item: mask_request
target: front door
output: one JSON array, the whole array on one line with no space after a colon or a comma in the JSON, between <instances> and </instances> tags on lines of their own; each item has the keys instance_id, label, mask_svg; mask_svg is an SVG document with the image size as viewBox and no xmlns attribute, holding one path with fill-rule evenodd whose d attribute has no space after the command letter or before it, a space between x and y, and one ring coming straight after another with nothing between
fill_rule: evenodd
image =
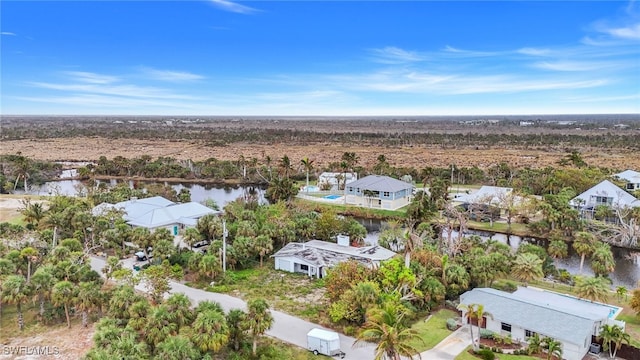
<instances>
[{"instance_id":1,"label":"front door","mask_svg":"<svg viewBox=\"0 0 640 360\"><path fill-rule=\"evenodd\" d=\"M176 236L178 235L179 231L179 229L177 225L175 225L173 229L173 235Z\"/></svg>"}]
</instances>

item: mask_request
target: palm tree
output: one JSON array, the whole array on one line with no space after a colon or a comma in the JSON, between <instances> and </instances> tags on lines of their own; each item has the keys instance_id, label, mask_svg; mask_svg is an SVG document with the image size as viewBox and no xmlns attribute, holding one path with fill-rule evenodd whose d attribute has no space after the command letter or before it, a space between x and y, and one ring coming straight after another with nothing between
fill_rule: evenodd
<instances>
[{"instance_id":1,"label":"palm tree","mask_svg":"<svg viewBox=\"0 0 640 360\"><path fill-rule=\"evenodd\" d=\"M202 240L202 236L198 230L199 229L192 227L190 227L185 230L183 237L184 241L188 244L191 250L193 250L193 245Z\"/></svg>"},{"instance_id":2,"label":"palm tree","mask_svg":"<svg viewBox=\"0 0 640 360\"><path fill-rule=\"evenodd\" d=\"M616 353L620 348L623 342L629 344L631 339L630 335L624 332L624 329L617 325L603 325L601 329L600 333L598 337L602 339L603 343L603 348L606 352L608 349L610 357L615 359Z\"/></svg>"},{"instance_id":3,"label":"palm tree","mask_svg":"<svg viewBox=\"0 0 640 360\"><path fill-rule=\"evenodd\" d=\"M133 231L131 235L131 239L134 244L140 248L144 252L145 256L150 263L149 258L148 249L153 246L155 240L154 236L149 229L141 227L136 227Z\"/></svg>"},{"instance_id":4,"label":"palm tree","mask_svg":"<svg viewBox=\"0 0 640 360\"><path fill-rule=\"evenodd\" d=\"M188 296L182 293L175 293L170 295L167 299L164 304L168 307L169 311L174 315L175 321L179 328L192 322L193 317L193 313L191 309L191 301Z\"/></svg>"},{"instance_id":5,"label":"palm tree","mask_svg":"<svg viewBox=\"0 0 640 360\"><path fill-rule=\"evenodd\" d=\"M117 257L113 256L109 256L106 261L106 265L102 270L102 271L105 275L106 280L105 284L111 279L115 271L122 269L122 265Z\"/></svg>"},{"instance_id":6,"label":"palm tree","mask_svg":"<svg viewBox=\"0 0 640 360\"><path fill-rule=\"evenodd\" d=\"M624 286L617 286L616 291L616 295L619 301L622 301L624 298L626 301L627 297L628 291L626 287Z\"/></svg>"},{"instance_id":7,"label":"palm tree","mask_svg":"<svg viewBox=\"0 0 640 360\"><path fill-rule=\"evenodd\" d=\"M202 359L202 355L187 336L178 335L166 339L157 346L157 352L153 359L166 360L197 360Z\"/></svg>"},{"instance_id":8,"label":"palm tree","mask_svg":"<svg viewBox=\"0 0 640 360\"><path fill-rule=\"evenodd\" d=\"M578 297L594 301L606 302L608 300L609 286L608 280L602 277L594 277L576 276L576 292Z\"/></svg>"},{"instance_id":9,"label":"palm tree","mask_svg":"<svg viewBox=\"0 0 640 360\"><path fill-rule=\"evenodd\" d=\"M224 315L221 311L215 310L205 310L198 313L195 320L192 325L193 331L192 339L195 345L203 352L212 351L216 352L223 348L228 343L229 337L229 328Z\"/></svg>"},{"instance_id":10,"label":"palm tree","mask_svg":"<svg viewBox=\"0 0 640 360\"><path fill-rule=\"evenodd\" d=\"M599 242L595 246L593 252L591 265L594 272L598 275L604 276L614 271L615 267L615 262L611 248L610 244Z\"/></svg>"},{"instance_id":11,"label":"palm tree","mask_svg":"<svg viewBox=\"0 0 640 360\"><path fill-rule=\"evenodd\" d=\"M543 261L536 255L532 253L519 253L514 262L511 270L513 275L520 280L526 283L533 280L538 279L543 277L544 275L542 268Z\"/></svg>"},{"instance_id":12,"label":"palm tree","mask_svg":"<svg viewBox=\"0 0 640 360\"><path fill-rule=\"evenodd\" d=\"M273 240L269 237L265 235L258 235L254 240L253 245L260 258L260 268L263 264L263 258L267 255L273 251Z\"/></svg>"},{"instance_id":13,"label":"palm tree","mask_svg":"<svg viewBox=\"0 0 640 360\"><path fill-rule=\"evenodd\" d=\"M369 342L376 344L375 355L374 359L378 360L385 359L400 360L402 356L412 358L417 354L420 359L419 351L411 344L417 341L421 341L421 338L415 330L408 327L405 322L405 317L409 315L408 310L402 306L387 302L380 308L373 308L370 310L363 328L358 334L353 346L362 346Z\"/></svg>"},{"instance_id":14,"label":"palm tree","mask_svg":"<svg viewBox=\"0 0 640 360\"><path fill-rule=\"evenodd\" d=\"M292 166L290 158L286 155L284 155L279 162L279 167L283 178L287 179L289 178L289 174L292 169Z\"/></svg>"},{"instance_id":15,"label":"palm tree","mask_svg":"<svg viewBox=\"0 0 640 360\"><path fill-rule=\"evenodd\" d=\"M39 315L41 320L44 320L45 306L45 301L51 298L51 292L55 282L55 278L53 276L53 267L50 265L45 265L38 268L31 277L31 286L33 291L34 301L39 301Z\"/></svg>"},{"instance_id":16,"label":"palm tree","mask_svg":"<svg viewBox=\"0 0 640 360\"><path fill-rule=\"evenodd\" d=\"M233 350L238 351L240 348L240 344L246 335L246 331L248 330L247 315L245 312L239 309L232 309L227 313L226 319L229 329L229 341L232 346Z\"/></svg>"},{"instance_id":17,"label":"palm tree","mask_svg":"<svg viewBox=\"0 0 640 360\"><path fill-rule=\"evenodd\" d=\"M38 259L39 252L35 249L32 247L26 247L21 250L20 254L22 258L26 259L27 263L27 282L30 282L31 274L32 263L37 261Z\"/></svg>"},{"instance_id":18,"label":"palm tree","mask_svg":"<svg viewBox=\"0 0 640 360\"><path fill-rule=\"evenodd\" d=\"M558 358L558 359L562 359L562 343L554 339L548 338L547 338L545 342L545 346L547 351L547 360L551 360L554 356Z\"/></svg>"},{"instance_id":19,"label":"palm tree","mask_svg":"<svg viewBox=\"0 0 640 360\"><path fill-rule=\"evenodd\" d=\"M22 304L28 299L29 289L26 279L20 275L9 275L2 284L2 301L7 303L16 305L17 316L18 314L17 320L19 328L22 331L24 327L24 320L22 310Z\"/></svg>"},{"instance_id":20,"label":"palm tree","mask_svg":"<svg viewBox=\"0 0 640 360\"><path fill-rule=\"evenodd\" d=\"M354 300L359 306L361 310L363 315L362 320L366 323L366 314L369 310L371 308L379 303L380 299L381 292L377 282L370 281L363 281L359 282L352 287L354 295Z\"/></svg>"},{"instance_id":21,"label":"palm tree","mask_svg":"<svg viewBox=\"0 0 640 360\"><path fill-rule=\"evenodd\" d=\"M304 168L306 172L306 187L308 193L309 183L309 174L313 168L313 165L314 161L309 159L310 158L306 157L301 160L301 164Z\"/></svg>"},{"instance_id":22,"label":"palm tree","mask_svg":"<svg viewBox=\"0 0 640 360\"><path fill-rule=\"evenodd\" d=\"M557 259L564 258L568 255L568 246L566 242L562 240L555 240L550 242L547 250L549 255L553 258Z\"/></svg>"},{"instance_id":23,"label":"palm tree","mask_svg":"<svg viewBox=\"0 0 640 360\"><path fill-rule=\"evenodd\" d=\"M69 308L75 301L77 292L74 284L67 280L63 280L55 284L52 290L52 301L55 306L64 306L65 314L68 328L71 327L70 323Z\"/></svg>"},{"instance_id":24,"label":"palm tree","mask_svg":"<svg viewBox=\"0 0 640 360\"><path fill-rule=\"evenodd\" d=\"M94 308L98 307L100 300L100 285L94 282L83 282L79 284L77 295L75 299L75 306L77 310L81 311L82 315L82 326L86 328L88 325L88 313Z\"/></svg>"},{"instance_id":25,"label":"palm tree","mask_svg":"<svg viewBox=\"0 0 640 360\"><path fill-rule=\"evenodd\" d=\"M163 304L153 308L148 316L145 334L147 342L154 347L166 339L177 334L178 328L176 323L174 314L169 311L168 307Z\"/></svg>"},{"instance_id":26,"label":"palm tree","mask_svg":"<svg viewBox=\"0 0 640 360\"><path fill-rule=\"evenodd\" d=\"M478 305L476 304L466 304L460 303L457 308L459 310L464 314L466 314L466 319L469 326L470 337L471 339L473 350L476 351L478 350L478 344L476 344L473 331L473 326L472 321L475 317L476 309Z\"/></svg>"},{"instance_id":27,"label":"palm tree","mask_svg":"<svg viewBox=\"0 0 640 360\"><path fill-rule=\"evenodd\" d=\"M24 208L21 211L25 222L35 225L37 227L39 223L45 216L46 210L41 202L36 202L32 203L29 199L23 201Z\"/></svg>"},{"instance_id":28,"label":"palm tree","mask_svg":"<svg viewBox=\"0 0 640 360\"><path fill-rule=\"evenodd\" d=\"M412 251L422 247L423 243L423 239L419 235L415 233L411 226L404 235L403 240L403 248L405 255L405 267L409 269L411 256Z\"/></svg>"},{"instance_id":29,"label":"palm tree","mask_svg":"<svg viewBox=\"0 0 640 360\"><path fill-rule=\"evenodd\" d=\"M580 265L579 269L579 273L582 273L585 257L593 253L596 240L594 235L591 233L585 231L576 233L575 239L573 243L573 248L581 257Z\"/></svg>"},{"instance_id":30,"label":"palm tree","mask_svg":"<svg viewBox=\"0 0 640 360\"><path fill-rule=\"evenodd\" d=\"M532 355L539 354L542 348L542 340L539 335L538 333L534 333L531 337L528 338L528 344L527 351L528 355Z\"/></svg>"},{"instance_id":31,"label":"palm tree","mask_svg":"<svg viewBox=\"0 0 640 360\"><path fill-rule=\"evenodd\" d=\"M249 331L252 338L252 352L255 357L257 351L257 343L258 337L262 335L271 328L274 320L269 309L269 306L265 300L260 298L249 301L247 305L248 309L248 313L247 315Z\"/></svg>"},{"instance_id":32,"label":"palm tree","mask_svg":"<svg viewBox=\"0 0 640 360\"><path fill-rule=\"evenodd\" d=\"M213 281L221 269L221 263L219 257L215 255L207 254L202 257L198 265L198 268L200 272L207 276Z\"/></svg>"},{"instance_id":33,"label":"palm tree","mask_svg":"<svg viewBox=\"0 0 640 360\"><path fill-rule=\"evenodd\" d=\"M474 317L477 319L478 327L478 344L480 341L480 331L483 325L485 316L486 317L493 319L493 318L492 314L484 311L484 305L482 304L477 304Z\"/></svg>"}]
</instances>

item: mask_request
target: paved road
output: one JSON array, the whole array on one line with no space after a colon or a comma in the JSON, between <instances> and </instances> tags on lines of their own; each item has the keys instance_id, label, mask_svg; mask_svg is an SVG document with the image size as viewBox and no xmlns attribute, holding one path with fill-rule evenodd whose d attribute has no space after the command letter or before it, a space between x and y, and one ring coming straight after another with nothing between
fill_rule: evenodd
<instances>
[{"instance_id":1,"label":"paved road","mask_svg":"<svg viewBox=\"0 0 640 360\"><path fill-rule=\"evenodd\" d=\"M306 335L312 328L322 328L322 326L312 323L276 310L271 310L274 319L274 323L271 329L266 333L270 336L306 349ZM246 303L241 299L224 294L209 292L184 285L174 281L170 282L171 288L170 293L183 293L189 297L196 305L198 302L206 300L218 302L227 311L236 308L246 310ZM365 347L351 348L356 339L340 334L341 348L346 354L345 359L366 360L374 358L374 346L370 345ZM104 259L97 257L91 257L91 267L100 274L106 263ZM128 259L123 261L123 266L131 268L133 261ZM144 291L144 286L138 286L137 289ZM430 359L423 356L422 359Z\"/></svg>"}]
</instances>

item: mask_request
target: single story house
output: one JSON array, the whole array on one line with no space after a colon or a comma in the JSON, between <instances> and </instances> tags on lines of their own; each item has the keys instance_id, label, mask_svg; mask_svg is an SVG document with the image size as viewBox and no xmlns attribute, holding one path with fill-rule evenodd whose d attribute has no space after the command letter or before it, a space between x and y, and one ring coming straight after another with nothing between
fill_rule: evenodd
<instances>
[{"instance_id":1,"label":"single story house","mask_svg":"<svg viewBox=\"0 0 640 360\"><path fill-rule=\"evenodd\" d=\"M593 217L595 210L598 206L607 206L613 209L618 209L640 207L640 201L630 194L608 180L604 180L581 194L569 201L570 205L577 210L585 217Z\"/></svg>"},{"instance_id":2,"label":"single story house","mask_svg":"<svg viewBox=\"0 0 640 360\"><path fill-rule=\"evenodd\" d=\"M333 190L338 190L340 184L345 185L356 181L358 177L357 173L347 172L324 172L319 175L318 180L318 185L320 189Z\"/></svg>"},{"instance_id":3,"label":"single story house","mask_svg":"<svg viewBox=\"0 0 640 360\"><path fill-rule=\"evenodd\" d=\"M640 190L640 172L632 170L626 170L615 175L614 176L626 182L625 189L628 191L633 191Z\"/></svg>"},{"instance_id":4,"label":"single story house","mask_svg":"<svg viewBox=\"0 0 640 360\"><path fill-rule=\"evenodd\" d=\"M99 214L109 209L116 209L122 211L124 220L130 225L134 227L143 227L152 231L161 228L167 228L174 236L178 235L180 230L189 227L194 227L197 223L198 219L206 215L221 213L196 202L182 203L175 203L167 199L160 196L153 197L140 199L135 198L114 204L104 203L98 205L91 211L95 214Z\"/></svg>"},{"instance_id":5,"label":"single story house","mask_svg":"<svg viewBox=\"0 0 640 360\"><path fill-rule=\"evenodd\" d=\"M414 185L409 183L386 176L378 175L370 175L356 181L348 184L345 189L345 203L347 204L370 208L376 208L390 210L396 210L410 204L413 195Z\"/></svg>"},{"instance_id":6,"label":"single story house","mask_svg":"<svg viewBox=\"0 0 640 360\"><path fill-rule=\"evenodd\" d=\"M461 203L474 204L478 204L490 206L495 206L499 207L504 201L503 199L509 195L513 190L512 188L501 187L493 186L482 186L481 188L468 194L463 195L458 197L453 200Z\"/></svg>"},{"instance_id":7,"label":"single story house","mask_svg":"<svg viewBox=\"0 0 640 360\"><path fill-rule=\"evenodd\" d=\"M338 236L338 244L319 240L313 240L303 243L291 242L271 256L275 259L275 270L281 270L297 273L302 273L311 277L322 278L326 276L327 270L341 262L352 260L357 261L369 267L375 267L379 266L380 262L391 258L397 254L394 252L379 246L354 247L349 245L349 237Z\"/></svg>"},{"instance_id":8,"label":"single story house","mask_svg":"<svg viewBox=\"0 0 640 360\"><path fill-rule=\"evenodd\" d=\"M510 293L489 288L476 288L461 295L460 302L465 305L476 304L483 304L486 315L483 327L503 336L510 336L514 342L526 342L529 337L537 334L542 338L548 336L562 343L563 359L572 360L581 360L589 350L593 336L597 336L602 326L606 324L620 326L624 329L625 323L614 319L623 309L610 305L587 301L566 295L529 287L520 287L514 293ZM461 315L466 319L466 312Z\"/></svg>"}]
</instances>

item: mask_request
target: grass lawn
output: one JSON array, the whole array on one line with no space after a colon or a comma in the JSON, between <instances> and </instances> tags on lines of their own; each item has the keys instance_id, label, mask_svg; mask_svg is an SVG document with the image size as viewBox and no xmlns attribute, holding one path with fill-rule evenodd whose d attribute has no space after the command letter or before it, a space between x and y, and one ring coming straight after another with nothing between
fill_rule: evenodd
<instances>
[{"instance_id":1,"label":"grass lawn","mask_svg":"<svg viewBox=\"0 0 640 360\"><path fill-rule=\"evenodd\" d=\"M416 341L411 344L421 352L432 348L453 332L446 328L446 319L453 318L460 316L456 312L446 309L442 309L432 314L428 321L421 320L412 325L412 329L416 330L424 342Z\"/></svg>"},{"instance_id":2,"label":"grass lawn","mask_svg":"<svg viewBox=\"0 0 640 360\"><path fill-rule=\"evenodd\" d=\"M541 358L522 355L502 354L496 354L496 359L503 360L539 360ZM455 358L455 360L476 360L481 358L472 355L468 352L469 348L468 348Z\"/></svg>"},{"instance_id":3,"label":"grass lawn","mask_svg":"<svg viewBox=\"0 0 640 360\"><path fill-rule=\"evenodd\" d=\"M258 298L263 298L274 308L285 312L322 325L329 325L327 311L329 304L325 297L324 280L312 278L302 274L296 274L274 270L274 259L265 260L263 266L239 271L227 271L226 280L222 281L214 286L208 286L208 282L188 284L195 287L204 288L210 291L229 294L247 300Z\"/></svg>"}]
</instances>

